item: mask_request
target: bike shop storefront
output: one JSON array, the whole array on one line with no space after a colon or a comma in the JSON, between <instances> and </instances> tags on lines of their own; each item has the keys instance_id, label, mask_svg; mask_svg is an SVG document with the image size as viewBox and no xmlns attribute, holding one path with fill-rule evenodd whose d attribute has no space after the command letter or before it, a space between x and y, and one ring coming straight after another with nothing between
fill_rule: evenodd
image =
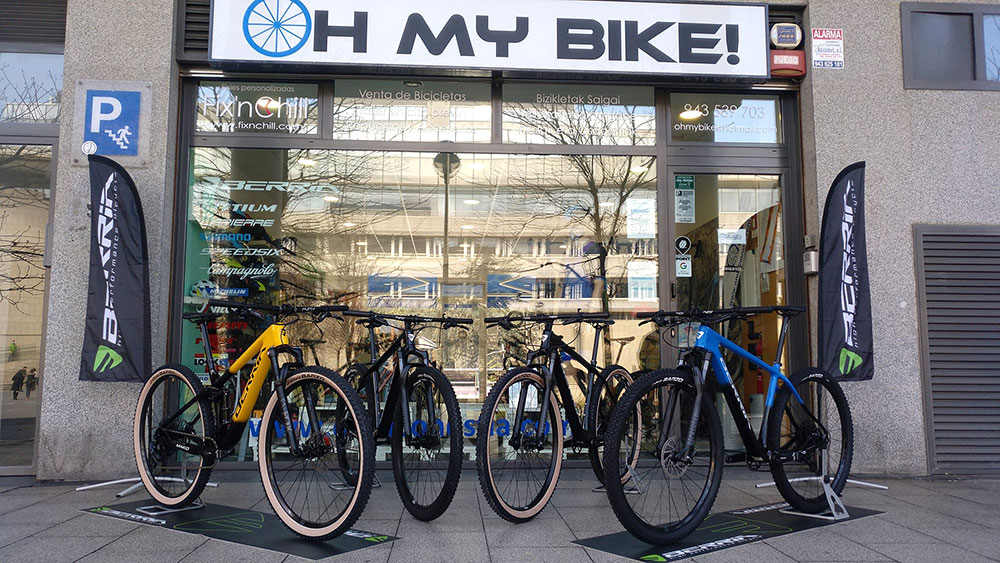
<instances>
[{"instance_id":1,"label":"bike shop storefront","mask_svg":"<svg viewBox=\"0 0 1000 563\"><path fill-rule=\"evenodd\" d=\"M475 457L475 431L483 400L505 368L523 363L539 332L487 329L482 319L512 312L609 312L616 323L596 343L598 365L620 364L632 373L673 361L688 335L683 330L663 337L634 318L635 312L673 308L805 304L805 283L799 260L803 228L797 92L793 83L767 80L693 80L691 76L645 77L492 71L487 69L457 72L409 67L386 69L383 74L255 73L252 66L236 72L187 67L183 81L171 353L198 373L206 372L200 332L182 322L180 312L203 308L206 297L270 304L337 300L352 307L396 314L443 314L477 319L470 331L429 328L417 334L418 343L452 382L461 404L467 460ZM342 372L349 363L369 360L369 332L355 323L328 320L319 326L301 321L290 328L291 343L303 346L307 359ZM223 317L214 324L213 347L222 362L254 340L259 328L253 319ZM729 327L728 337L771 356L780 324L774 315ZM576 324L556 328L584 357L590 358L596 342L591 326ZM731 365L753 414L751 396L761 391L764 379L746 365ZM240 447L228 460L255 461L260 412L255 413ZM790 363L805 362L806 337L804 320L792 330ZM567 459L586 459L587 452L566 451ZM375 338L386 345L393 335L386 329ZM571 383L581 369L566 362ZM572 393L582 406L585 395L578 384ZM386 461L390 447L380 446L377 459Z\"/></svg>"}]
</instances>

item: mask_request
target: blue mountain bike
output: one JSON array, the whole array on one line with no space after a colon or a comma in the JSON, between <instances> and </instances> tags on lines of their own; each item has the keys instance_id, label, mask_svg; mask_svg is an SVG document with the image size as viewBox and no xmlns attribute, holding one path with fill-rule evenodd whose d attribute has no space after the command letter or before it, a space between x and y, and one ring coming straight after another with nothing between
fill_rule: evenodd
<instances>
[{"instance_id":1,"label":"blue mountain bike","mask_svg":"<svg viewBox=\"0 0 1000 563\"><path fill-rule=\"evenodd\" d=\"M801 307L781 306L697 311L641 313L636 315L667 329L683 323L700 323L693 348L682 350L677 368L652 371L630 385L612 412L605 437L604 465L606 490L612 507L621 524L638 539L655 545L678 541L697 528L710 510L720 487L724 457L723 433L710 386L709 370L726 400L747 451L745 456L731 456L729 461L745 461L752 469L768 464L778 490L791 506L803 512L820 513L829 507L828 489L839 495L847 480L853 453L853 427L847 399L838 383L825 371L812 367L796 371L790 378L782 374L780 362L790 317L805 310ZM782 320L775 361L770 365L713 330L710 325L775 312ZM754 433L721 353L724 348L771 374L759 434ZM638 440L633 428L636 407L642 414ZM616 478L626 472L630 479Z\"/></svg>"}]
</instances>

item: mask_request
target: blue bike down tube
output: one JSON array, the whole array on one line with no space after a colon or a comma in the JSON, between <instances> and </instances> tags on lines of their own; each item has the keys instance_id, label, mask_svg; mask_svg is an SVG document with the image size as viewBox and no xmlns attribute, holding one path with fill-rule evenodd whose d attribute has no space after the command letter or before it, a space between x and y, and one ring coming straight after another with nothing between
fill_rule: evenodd
<instances>
[{"instance_id":1,"label":"blue bike down tube","mask_svg":"<svg viewBox=\"0 0 1000 563\"><path fill-rule=\"evenodd\" d=\"M723 385L732 385L732 381L727 368L721 358L721 348L729 350L769 373L772 377L765 403L766 407L772 406L777 386L773 378L779 378L788 386L801 405L805 403L788 378L779 370L777 363L773 366L766 364L762 360L721 335L709 327L702 325L699 329L694 347L712 353L712 366L718 382Z\"/></svg>"}]
</instances>

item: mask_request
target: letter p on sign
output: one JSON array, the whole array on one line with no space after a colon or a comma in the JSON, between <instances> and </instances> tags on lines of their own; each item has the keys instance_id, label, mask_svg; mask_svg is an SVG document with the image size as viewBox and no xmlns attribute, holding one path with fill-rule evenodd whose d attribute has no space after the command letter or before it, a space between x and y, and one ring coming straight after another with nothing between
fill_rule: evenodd
<instances>
[{"instance_id":1,"label":"letter p on sign","mask_svg":"<svg viewBox=\"0 0 1000 563\"><path fill-rule=\"evenodd\" d=\"M97 146L96 154L112 156L138 156L139 122L141 99L141 91L88 90L86 94L86 108L84 141L93 141Z\"/></svg>"},{"instance_id":2,"label":"letter p on sign","mask_svg":"<svg viewBox=\"0 0 1000 563\"><path fill-rule=\"evenodd\" d=\"M101 129L101 123L104 121L112 121L120 117L122 110L122 106L118 98L106 96L93 96L91 106L91 113L88 131L92 133L100 133Z\"/></svg>"}]
</instances>

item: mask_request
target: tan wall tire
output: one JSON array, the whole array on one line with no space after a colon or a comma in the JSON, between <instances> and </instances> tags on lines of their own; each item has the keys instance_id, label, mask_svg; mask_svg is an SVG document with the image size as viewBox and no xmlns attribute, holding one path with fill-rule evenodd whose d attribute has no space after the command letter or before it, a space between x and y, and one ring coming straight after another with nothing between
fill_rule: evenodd
<instances>
[{"instance_id":1,"label":"tan wall tire","mask_svg":"<svg viewBox=\"0 0 1000 563\"><path fill-rule=\"evenodd\" d=\"M286 505L275 481L270 449L271 437L275 422L281 424L279 401L277 394L272 394L263 413L258 441L259 451L259 468L265 493L275 513L284 524L296 534L310 539L323 540L338 536L349 529L361 515L368 500L374 476L375 443L359 397L344 379L331 370L319 367L306 367L293 372L285 382L286 393L291 396L299 385L307 381L316 381L336 393L339 398L338 404L347 409L342 413L350 423L351 431L357 438L360 467L357 472L360 476L357 482L347 484L353 488L351 496L338 516L332 520L321 524L310 522L294 513L294 509Z\"/></svg>"},{"instance_id":2,"label":"tan wall tire","mask_svg":"<svg viewBox=\"0 0 1000 563\"><path fill-rule=\"evenodd\" d=\"M498 486L495 471L500 470L491 463L489 453L490 427L495 419L498 403L504 392L512 385L521 381L529 381L544 389L544 380L533 368L516 368L507 372L497 383L491 391L485 403L477 426L477 466L481 488L489 504L496 514L507 521L518 523L529 521L536 516L545 508L555 489L561 469L563 444L562 420L554 391L550 395L550 416L553 423L552 464L548 478L535 502L529 506L520 508L511 506L503 499Z\"/></svg>"},{"instance_id":3,"label":"tan wall tire","mask_svg":"<svg viewBox=\"0 0 1000 563\"><path fill-rule=\"evenodd\" d=\"M133 427L133 445L137 469L141 480L150 496L161 505L172 508L179 508L189 505L199 497L209 479L211 468L206 468L201 459L194 474L190 479L190 486L175 495L170 494L158 485L145 462L144 412L154 393L161 389L166 379L172 377L184 382L192 394L199 394L203 388L201 382L190 369L182 365L174 364L160 367L150 377L144 385L138 398ZM202 422L203 437L213 435L215 430L210 405L206 399L195 403Z\"/></svg>"}]
</instances>

